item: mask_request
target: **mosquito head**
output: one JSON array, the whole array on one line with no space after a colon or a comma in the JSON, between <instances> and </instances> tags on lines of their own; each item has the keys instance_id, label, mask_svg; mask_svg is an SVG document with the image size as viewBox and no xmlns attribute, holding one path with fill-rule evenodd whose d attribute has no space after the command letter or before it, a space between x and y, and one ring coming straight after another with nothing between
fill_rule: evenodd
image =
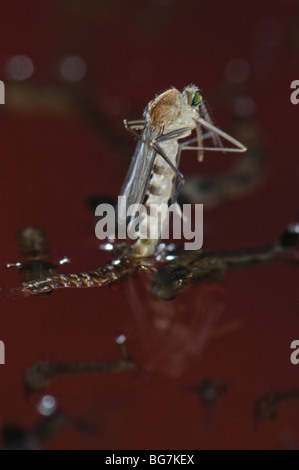
<instances>
[{"instance_id":1,"label":"mosquito head","mask_svg":"<svg viewBox=\"0 0 299 470\"><path fill-rule=\"evenodd\" d=\"M200 94L199 89L194 85L189 85L182 90L182 97L187 105L194 109L194 108L198 108L202 98Z\"/></svg>"},{"instance_id":2,"label":"mosquito head","mask_svg":"<svg viewBox=\"0 0 299 470\"><path fill-rule=\"evenodd\" d=\"M200 107L202 100L202 98L198 88L194 85L189 85L182 90L181 95L181 119L185 124L191 126L189 127L194 127L194 121L197 121L200 116Z\"/></svg>"}]
</instances>

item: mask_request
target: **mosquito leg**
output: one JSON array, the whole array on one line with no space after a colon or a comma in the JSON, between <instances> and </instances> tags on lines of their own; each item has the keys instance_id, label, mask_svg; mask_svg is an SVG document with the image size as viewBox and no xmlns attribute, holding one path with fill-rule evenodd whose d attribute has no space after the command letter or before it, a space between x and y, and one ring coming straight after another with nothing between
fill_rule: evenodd
<instances>
[{"instance_id":1,"label":"mosquito leg","mask_svg":"<svg viewBox=\"0 0 299 470\"><path fill-rule=\"evenodd\" d=\"M154 144L169 140L176 139L177 139L187 132L191 130L189 127L185 127L187 128L182 128L160 136L156 139L155 140L152 144ZM179 164L180 160L180 156L182 148L182 144L179 144L179 148L177 158L177 167ZM198 141L197 137L193 139L189 139L186 143L190 143L194 141ZM180 186L180 189L184 182L184 178L182 174L181 174L183 181ZM166 156L164 152L164 156L158 151L163 158L165 159ZM175 172L177 173L177 168L175 168ZM159 146L158 146L161 151L162 151L161 147ZM172 164L170 166L173 168ZM179 177L178 173L177 176Z\"/></svg>"},{"instance_id":2,"label":"mosquito leg","mask_svg":"<svg viewBox=\"0 0 299 470\"><path fill-rule=\"evenodd\" d=\"M172 198L172 203L175 203L177 199L182 187L185 182L185 179L183 175L167 156L165 153L158 144L153 141L151 144L152 146L155 150L169 165L173 170L178 178L178 182L176 188L174 196Z\"/></svg>"},{"instance_id":3,"label":"mosquito leg","mask_svg":"<svg viewBox=\"0 0 299 470\"><path fill-rule=\"evenodd\" d=\"M203 161L203 150L206 148L196 147L189 147L188 144L195 142L199 143L199 142L212 136L212 132L208 132L202 136L200 127L196 126L197 137L188 140L179 145L179 151L177 159L177 163L179 166L180 154L183 149L198 149L198 157L199 161ZM188 131L193 130L189 127L185 127L187 128L182 128L160 136L156 139L151 145L163 142L169 140L177 139L183 136ZM178 174L177 175L180 180L176 189L175 196L173 197L173 201L176 201L180 192L181 188L184 183L184 177L182 181ZM158 151L158 152L165 160L165 157ZM177 168L175 171L177 173Z\"/></svg>"},{"instance_id":4,"label":"mosquito leg","mask_svg":"<svg viewBox=\"0 0 299 470\"><path fill-rule=\"evenodd\" d=\"M172 131L166 134L163 134L156 138L154 142L156 143L160 143L169 140L177 139L181 137L187 132L193 131L191 130L193 129L189 127L185 127L185 128L178 129L174 131Z\"/></svg>"},{"instance_id":5,"label":"mosquito leg","mask_svg":"<svg viewBox=\"0 0 299 470\"><path fill-rule=\"evenodd\" d=\"M173 163L158 144L156 143L156 139L155 141L151 142L151 145L154 149L168 164L173 170L178 178L180 182L181 186L182 185L185 183L185 179L183 175Z\"/></svg>"},{"instance_id":6,"label":"mosquito leg","mask_svg":"<svg viewBox=\"0 0 299 470\"><path fill-rule=\"evenodd\" d=\"M195 142L198 143L199 141L203 141L212 137L212 132L208 132L202 135L200 133L200 129L196 128L197 136L190 139L181 143L180 144L179 152L180 152L186 148L190 150L192 149L196 149L196 147L190 147L189 143L190 144L191 144ZM203 151L200 151L199 149L198 156L198 160L201 161L203 160ZM179 163L179 158L178 160L178 165Z\"/></svg>"},{"instance_id":7,"label":"mosquito leg","mask_svg":"<svg viewBox=\"0 0 299 470\"><path fill-rule=\"evenodd\" d=\"M198 137L194 137L190 139L181 143L180 144L181 148L182 146L182 151L186 145L187 146L192 143L194 142L198 142ZM207 139L211 137L212 137L212 132L207 132L207 133L202 135L201 138L202 141Z\"/></svg>"},{"instance_id":8,"label":"mosquito leg","mask_svg":"<svg viewBox=\"0 0 299 470\"><path fill-rule=\"evenodd\" d=\"M206 129L215 133L219 136L224 138L226 140L236 146L234 148L216 147L209 148L193 147L184 147L184 149L201 150L217 151L232 152L245 152L247 149L243 144L236 139L235 139L224 131L222 131L212 124L208 122L204 119L199 117L197 121L196 119L196 123L200 124Z\"/></svg>"},{"instance_id":9,"label":"mosquito leg","mask_svg":"<svg viewBox=\"0 0 299 470\"><path fill-rule=\"evenodd\" d=\"M138 130L141 131L144 129L146 122L146 120L140 119L136 120L124 120L123 122L126 129L139 139L140 138L140 134L136 131Z\"/></svg>"},{"instance_id":10,"label":"mosquito leg","mask_svg":"<svg viewBox=\"0 0 299 470\"><path fill-rule=\"evenodd\" d=\"M202 141L202 133L201 129L199 125L196 125L196 131L198 143L198 146L200 146ZM198 161L201 162L203 161L204 157L204 155L203 150L198 150L197 155L198 153Z\"/></svg>"},{"instance_id":11,"label":"mosquito leg","mask_svg":"<svg viewBox=\"0 0 299 470\"><path fill-rule=\"evenodd\" d=\"M187 147L190 149L189 143L190 144L194 142L198 143L199 141L203 141L209 138L213 135L211 131L201 135L201 132L199 128L197 128L197 136L190 139L179 144L179 148L177 160L178 160L178 166L179 164L181 151L183 150ZM203 152L201 151L199 151L198 156L198 160L201 161L203 160Z\"/></svg>"},{"instance_id":12,"label":"mosquito leg","mask_svg":"<svg viewBox=\"0 0 299 470\"><path fill-rule=\"evenodd\" d=\"M194 137L192 138L179 144L179 146L177 158L177 166L179 166L182 149L183 150L185 149L185 147L194 142L198 142L198 137ZM202 135L201 139L202 141L207 139L211 137L212 136L212 132L207 132L207 133Z\"/></svg>"},{"instance_id":13,"label":"mosquito leg","mask_svg":"<svg viewBox=\"0 0 299 470\"><path fill-rule=\"evenodd\" d=\"M238 153L242 153L246 151L247 150L246 148L242 149L225 147L202 147L194 146L196 147L190 146L185 146L184 145L183 150L195 150L212 151L231 152Z\"/></svg>"},{"instance_id":14,"label":"mosquito leg","mask_svg":"<svg viewBox=\"0 0 299 470\"><path fill-rule=\"evenodd\" d=\"M125 126L127 129L131 129L131 128L143 130L144 126L145 128L146 120L144 119L135 119L137 120L130 119L126 119L123 121Z\"/></svg>"},{"instance_id":15,"label":"mosquito leg","mask_svg":"<svg viewBox=\"0 0 299 470\"><path fill-rule=\"evenodd\" d=\"M196 127L197 137L194 138L180 144L183 150L199 150L199 158L201 162L204 150L211 151L236 152L245 152L247 149L242 143L228 134L222 131L212 124L201 118L196 121ZM187 145L196 141L199 143L204 140L210 137L213 137L213 133L215 133L229 142L236 146L232 148L219 146L214 147L192 146ZM164 141L180 138L186 132L193 130L189 127L190 128L182 128L160 136L156 139L155 139L154 143L160 143ZM203 127L209 131L202 136L199 124Z\"/></svg>"},{"instance_id":16,"label":"mosquito leg","mask_svg":"<svg viewBox=\"0 0 299 470\"><path fill-rule=\"evenodd\" d=\"M157 143L159 143L168 140L176 139L191 130L187 126L186 128L182 128L171 132L167 134L162 135L156 139L151 144L156 151L169 165L173 169L176 174L178 181L175 191L170 204L174 204L177 200L180 193L182 187L185 182L185 178L175 165L170 160L162 149ZM180 144L177 159L177 165L179 165L180 157L182 148Z\"/></svg>"}]
</instances>

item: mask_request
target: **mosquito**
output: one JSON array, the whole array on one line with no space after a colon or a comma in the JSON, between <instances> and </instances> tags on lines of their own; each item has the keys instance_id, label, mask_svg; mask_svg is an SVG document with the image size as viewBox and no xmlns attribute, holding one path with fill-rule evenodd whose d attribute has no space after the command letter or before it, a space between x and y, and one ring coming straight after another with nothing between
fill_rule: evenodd
<instances>
[{"instance_id":1,"label":"mosquito","mask_svg":"<svg viewBox=\"0 0 299 470\"><path fill-rule=\"evenodd\" d=\"M243 152L247 150L242 143L213 125L198 89L195 85L189 85L180 92L175 88L171 88L160 94L145 108L143 120L124 120L125 127L138 138L138 143L121 191L122 201L119 205L118 212L118 218L125 223L127 216L127 208L134 204L142 204L146 198L145 205L148 213L151 205L174 204L185 181L183 174L178 169L182 150L197 150L199 162L203 160L204 151ZM139 224L135 246L136 255L146 256L154 254L155 250L165 226L167 214L163 215L158 230L158 240L141 237L152 224L157 224L157 219L144 213ZM182 139L188 137L195 129L197 137L178 143ZM204 140L212 138L213 146L203 146ZM234 146L226 147L222 145L221 137Z\"/></svg>"}]
</instances>

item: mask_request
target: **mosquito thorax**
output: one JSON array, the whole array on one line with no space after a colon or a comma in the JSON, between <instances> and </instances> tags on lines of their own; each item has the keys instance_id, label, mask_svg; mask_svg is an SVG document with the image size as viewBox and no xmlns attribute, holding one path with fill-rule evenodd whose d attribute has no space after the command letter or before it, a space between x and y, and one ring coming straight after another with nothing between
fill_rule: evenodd
<instances>
[{"instance_id":1,"label":"mosquito thorax","mask_svg":"<svg viewBox=\"0 0 299 470\"><path fill-rule=\"evenodd\" d=\"M181 95L179 91L175 87L167 90L159 95L149 104L148 109L148 115L151 123L154 128L158 129L167 128L171 127L171 124L178 118L179 112L179 107Z\"/></svg>"},{"instance_id":2,"label":"mosquito thorax","mask_svg":"<svg viewBox=\"0 0 299 470\"><path fill-rule=\"evenodd\" d=\"M199 119L198 105L200 100L200 96L197 87L190 85L192 86L187 87L181 92L175 88L170 88L156 97L149 105L147 109L147 115L153 127L159 131L162 129L169 131L177 129L181 127L189 127L193 129L195 125L194 119ZM192 102L197 103L196 107Z\"/></svg>"}]
</instances>

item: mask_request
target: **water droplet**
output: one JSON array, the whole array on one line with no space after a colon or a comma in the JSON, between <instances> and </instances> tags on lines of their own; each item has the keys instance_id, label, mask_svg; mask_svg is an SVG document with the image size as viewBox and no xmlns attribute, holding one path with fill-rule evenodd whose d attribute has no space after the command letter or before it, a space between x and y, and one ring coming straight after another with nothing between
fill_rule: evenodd
<instances>
[{"instance_id":1,"label":"water droplet","mask_svg":"<svg viewBox=\"0 0 299 470\"><path fill-rule=\"evenodd\" d=\"M71 82L75 82L81 80L86 74L87 68L85 62L81 57L76 55L68 56L61 59L59 69L61 76L66 80Z\"/></svg>"},{"instance_id":2,"label":"water droplet","mask_svg":"<svg viewBox=\"0 0 299 470\"><path fill-rule=\"evenodd\" d=\"M37 405L37 409L40 414L44 416L49 416L53 414L56 410L57 409L56 405L56 401L54 397L50 395L44 395Z\"/></svg>"},{"instance_id":3,"label":"water droplet","mask_svg":"<svg viewBox=\"0 0 299 470\"><path fill-rule=\"evenodd\" d=\"M6 72L7 76L11 79L20 81L25 80L32 76L34 69L34 65L32 61L28 56L24 55L18 55L10 58L6 65Z\"/></svg>"}]
</instances>

